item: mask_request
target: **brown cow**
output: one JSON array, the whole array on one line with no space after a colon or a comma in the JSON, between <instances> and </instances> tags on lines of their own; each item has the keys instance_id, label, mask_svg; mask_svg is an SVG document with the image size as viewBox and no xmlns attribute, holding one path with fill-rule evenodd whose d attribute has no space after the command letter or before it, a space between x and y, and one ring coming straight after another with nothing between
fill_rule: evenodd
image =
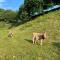
<instances>
[{"instance_id":1,"label":"brown cow","mask_svg":"<svg viewBox=\"0 0 60 60\"><path fill-rule=\"evenodd\" d=\"M34 32L33 35L33 44L36 43L36 40L41 40L41 46L42 44L42 40L46 39L46 32L42 32L40 33Z\"/></svg>"}]
</instances>

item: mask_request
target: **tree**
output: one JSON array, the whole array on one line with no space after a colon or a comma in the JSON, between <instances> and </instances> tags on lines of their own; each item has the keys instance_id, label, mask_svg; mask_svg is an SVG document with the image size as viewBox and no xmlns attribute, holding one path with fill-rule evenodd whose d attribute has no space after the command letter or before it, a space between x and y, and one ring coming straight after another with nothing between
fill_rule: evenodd
<instances>
[{"instance_id":1,"label":"tree","mask_svg":"<svg viewBox=\"0 0 60 60\"><path fill-rule=\"evenodd\" d=\"M30 16L29 16L27 11L25 10L25 6L23 5L21 5L19 9L17 17L19 18L17 19L23 22L27 22L26 21L30 20Z\"/></svg>"},{"instance_id":2,"label":"tree","mask_svg":"<svg viewBox=\"0 0 60 60\"><path fill-rule=\"evenodd\" d=\"M54 4L60 4L60 0L52 0Z\"/></svg>"},{"instance_id":3,"label":"tree","mask_svg":"<svg viewBox=\"0 0 60 60\"><path fill-rule=\"evenodd\" d=\"M28 13L28 14L30 17L32 13L33 15L36 11L37 12L41 13L43 10L43 0L25 0L24 3L25 8Z\"/></svg>"},{"instance_id":4,"label":"tree","mask_svg":"<svg viewBox=\"0 0 60 60\"><path fill-rule=\"evenodd\" d=\"M44 9L48 8L54 5L53 0L43 0L44 3L43 6Z\"/></svg>"},{"instance_id":5,"label":"tree","mask_svg":"<svg viewBox=\"0 0 60 60\"><path fill-rule=\"evenodd\" d=\"M14 21L16 17L17 13L11 10L6 10L4 14L5 14L5 20L10 22L14 22Z\"/></svg>"},{"instance_id":6,"label":"tree","mask_svg":"<svg viewBox=\"0 0 60 60\"><path fill-rule=\"evenodd\" d=\"M5 10L0 8L0 21L4 21L4 17L3 17Z\"/></svg>"},{"instance_id":7,"label":"tree","mask_svg":"<svg viewBox=\"0 0 60 60\"><path fill-rule=\"evenodd\" d=\"M17 13L15 11L9 10L0 9L0 21L11 22L15 20Z\"/></svg>"}]
</instances>

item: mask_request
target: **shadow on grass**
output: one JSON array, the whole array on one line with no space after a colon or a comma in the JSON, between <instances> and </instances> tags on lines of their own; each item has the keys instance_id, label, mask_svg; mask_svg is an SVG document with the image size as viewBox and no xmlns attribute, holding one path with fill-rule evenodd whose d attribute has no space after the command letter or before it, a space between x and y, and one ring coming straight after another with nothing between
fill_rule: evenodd
<instances>
[{"instance_id":1,"label":"shadow on grass","mask_svg":"<svg viewBox=\"0 0 60 60\"><path fill-rule=\"evenodd\" d=\"M52 45L55 47L60 51L60 42L52 42Z\"/></svg>"},{"instance_id":2,"label":"shadow on grass","mask_svg":"<svg viewBox=\"0 0 60 60\"><path fill-rule=\"evenodd\" d=\"M33 44L33 41L29 39L23 39L32 44ZM40 42L39 44L36 40L36 43L33 45L39 45L40 47Z\"/></svg>"},{"instance_id":3,"label":"shadow on grass","mask_svg":"<svg viewBox=\"0 0 60 60\"><path fill-rule=\"evenodd\" d=\"M51 10L52 11L47 11L39 14L31 17L32 18L27 21L23 22L18 23L20 22L15 22L11 23L11 26L7 29L13 28L11 27L16 27L23 24L33 20L36 18L45 14L49 14L47 13L52 12L60 9L60 6L59 8Z\"/></svg>"},{"instance_id":4,"label":"shadow on grass","mask_svg":"<svg viewBox=\"0 0 60 60\"><path fill-rule=\"evenodd\" d=\"M24 39L28 42L31 43L33 43L32 40L28 39Z\"/></svg>"}]
</instances>

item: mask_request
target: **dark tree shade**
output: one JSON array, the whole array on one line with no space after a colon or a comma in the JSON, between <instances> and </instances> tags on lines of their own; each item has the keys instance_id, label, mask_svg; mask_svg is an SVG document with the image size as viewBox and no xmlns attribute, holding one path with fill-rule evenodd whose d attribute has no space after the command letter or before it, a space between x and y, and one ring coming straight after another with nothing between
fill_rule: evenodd
<instances>
[{"instance_id":1,"label":"dark tree shade","mask_svg":"<svg viewBox=\"0 0 60 60\"><path fill-rule=\"evenodd\" d=\"M29 17L30 15L31 14L32 14L36 12L41 12L43 8L43 0L25 0L24 3L26 11L29 13Z\"/></svg>"}]
</instances>

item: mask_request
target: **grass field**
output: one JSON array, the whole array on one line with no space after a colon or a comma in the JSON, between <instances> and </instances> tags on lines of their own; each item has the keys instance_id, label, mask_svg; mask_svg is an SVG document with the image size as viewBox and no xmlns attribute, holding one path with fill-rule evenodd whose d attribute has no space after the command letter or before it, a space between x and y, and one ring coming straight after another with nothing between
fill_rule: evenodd
<instances>
[{"instance_id":1,"label":"grass field","mask_svg":"<svg viewBox=\"0 0 60 60\"><path fill-rule=\"evenodd\" d=\"M33 20L19 26L15 27L14 27L10 29L5 28L3 24L3 28L1 25L0 32L0 60L60 60L60 10L57 10L53 12L49 12L49 13L42 16L40 16ZM35 32L43 32L41 31L46 31L47 33L47 40L46 38L43 42L43 44L44 45L40 46L40 41L37 41L37 43L33 45L32 42L32 33ZM11 38L7 37L8 32L9 30L13 31L14 35L13 38Z\"/></svg>"}]
</instances>

